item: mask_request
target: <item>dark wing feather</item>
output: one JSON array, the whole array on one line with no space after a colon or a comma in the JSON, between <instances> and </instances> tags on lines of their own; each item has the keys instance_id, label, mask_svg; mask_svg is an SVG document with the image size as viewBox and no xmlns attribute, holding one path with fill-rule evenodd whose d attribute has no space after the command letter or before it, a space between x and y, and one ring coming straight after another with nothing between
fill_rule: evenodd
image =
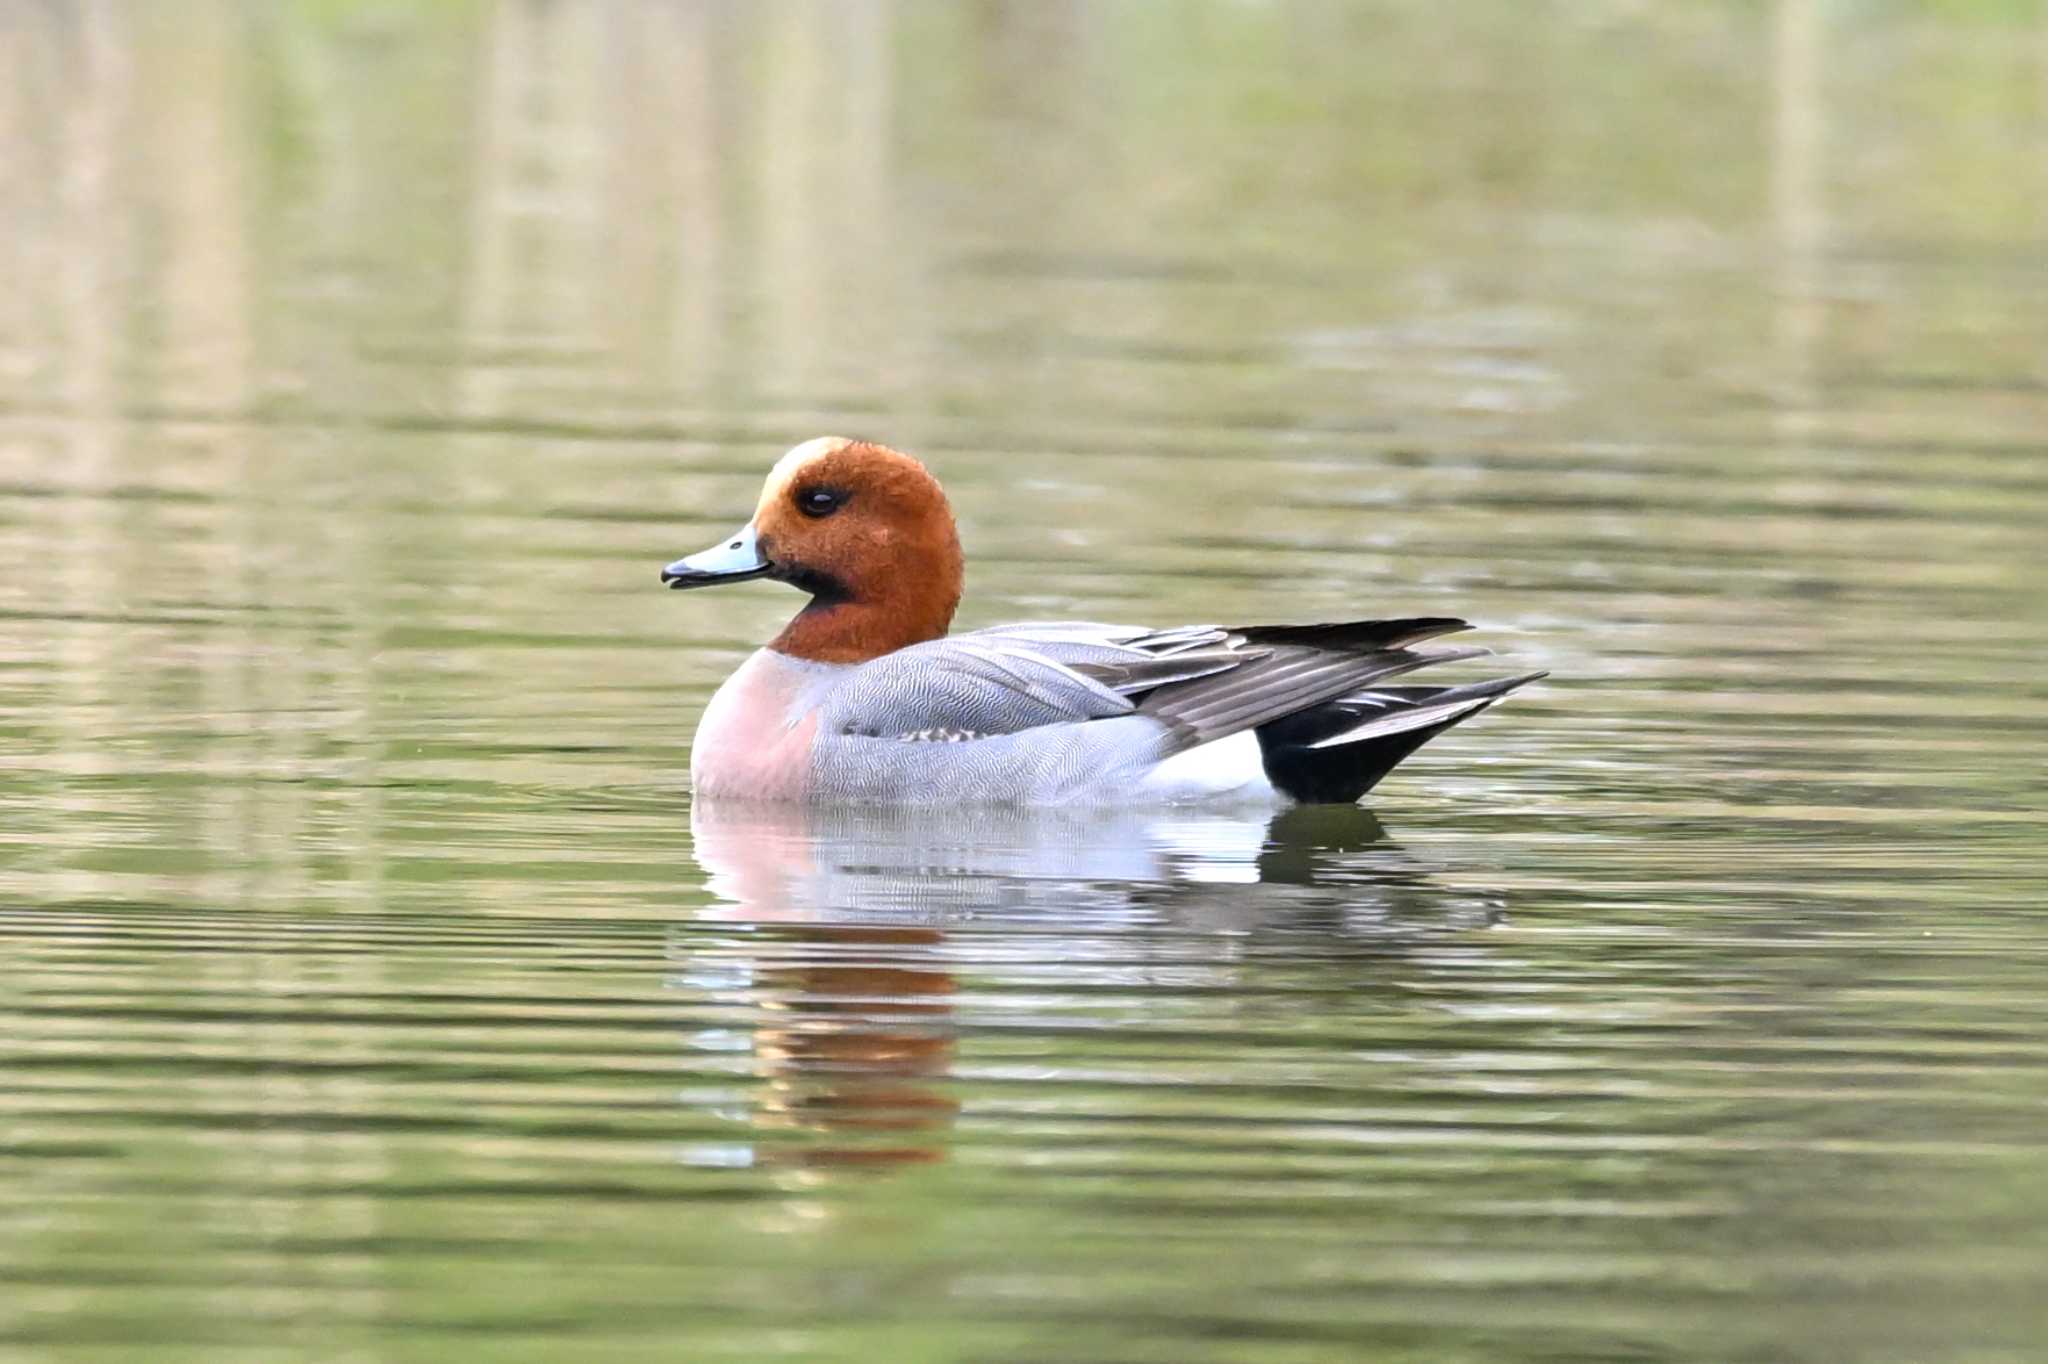
<instances>
[{"instance_id":1,"label":"dark wing feather","mask_svg":"<svg viewBox=\"0 0 2048 1364\"><path fill-rule=\"evenodd\" d=\"M1229 632L1254 645L1286 645L1343 652L1364 652L1398 648L1472 628L1467 621L1455 618L1407 618L1390 620L1342 622L1302 625L1276 625L1244 627Z\"/></svg>"},{"instance_id":2,"label":"dark wing feather","mask_svg":"<svg viewBox=\"0 0 2048 1364\"><path fill-rule=\"evenodd\" d=\"M1470 627L1450 617L1300 626L1247 627L1229 632L1244 660L1238 667L1159 687L1139 704L1139 712L1159 718L1174 729L1178 748L1192 747L1338 699L1387 678L1435 663L1480 656L1485 650L1422 650L1411 647L1421 641Z\"/></svg>"},{"instance_id":3,"label":"dark wing feather","mask_svg":"<svg viewBox=\"0 0 2048 1364\"><path fill-rule=\"evenodd\" d=\"M1240 667L1252 657L1262 656L1263 650L1252 654L1232 649L1208 649L1169 653L1164 656L1136 656L1070 664L1075 670L1127 696L1148 692L1173 683L1189 681Z\"/></svg>"}]
</instances>

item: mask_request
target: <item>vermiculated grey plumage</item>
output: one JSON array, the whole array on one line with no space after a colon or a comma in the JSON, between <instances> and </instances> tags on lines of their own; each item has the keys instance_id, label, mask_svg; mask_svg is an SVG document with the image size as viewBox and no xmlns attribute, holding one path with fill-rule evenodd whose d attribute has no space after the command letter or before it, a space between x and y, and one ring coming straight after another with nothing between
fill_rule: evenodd
<instances>
[{"instance_id":1,"label":"vermiculated grey plumage","mask_svg":"<svg viewBox=\"0 0 2048 1364\"><path fill-rule=\"evenodd\" d=\"M837 677L817 701L821 736L814 775L818 789L852 800L986 800L1049 804L1087 798L1091 789L1129 785L1174 755L1250 730L1257 732L1267 779L1296 800L1354 800L1418 745L1540 674L1455 688L1385 686L1387 679L1425 667L1485 655L1484 649L1427 649L1422 642L1470 627L1448 617L1298 626L1141 628L1088 622L1029 622L970 632L904 648Z\"/></svg>"}]
</instances>

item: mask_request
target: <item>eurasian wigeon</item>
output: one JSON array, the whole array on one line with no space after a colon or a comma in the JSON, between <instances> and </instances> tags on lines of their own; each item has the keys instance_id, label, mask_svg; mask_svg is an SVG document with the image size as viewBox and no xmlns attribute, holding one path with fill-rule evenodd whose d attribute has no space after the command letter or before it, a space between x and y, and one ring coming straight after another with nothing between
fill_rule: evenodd
<instances>
[{"instance_id":1,"label":"eurasian wigeon","mask_svg":"<svg viewBox=\"0 0 2048 1364\"><path fill-rule=\"evenodd\" d=\"M811 600L719 688L698 725L690 763L694 790L703 797L785 802L1061 804L1200 801L1355 802L1420 745L1543 673L1455 686L1382 685L1397 674L1486 653L1485 649L1425 648L1422 642L1470 627L1455 618L1430 618L1229 628L1195 624L1162 629L1083 622L1029 622L947 636L963 587L963 556L952 513L938 483L919 461L883 445L824 437L795 446L771 469L751 522L713 548L668 564L660 576L673 589L773 577L805 591Z\"/></svg>"}]
</instances>

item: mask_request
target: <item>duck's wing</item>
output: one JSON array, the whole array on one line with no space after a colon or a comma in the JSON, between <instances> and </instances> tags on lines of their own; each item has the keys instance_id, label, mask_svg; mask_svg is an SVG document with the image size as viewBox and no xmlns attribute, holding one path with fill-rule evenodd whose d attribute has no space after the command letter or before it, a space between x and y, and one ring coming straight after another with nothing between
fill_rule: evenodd
<instances>
[{"instance_id":1,"label":"duck's wing","mask_svg":"<svg viewBox=\"0 0 2048 1364\"><path fill-rule=\"evenodd\" d=\"M1198 625L1159 630L1094 622L1028 622L971 632L906 648L858 667L820 704L820 722L830 734L914 741L961 741L1016 733L1033 728L1145 714L1166 726L1173 749L1195 746L1340 697L1380 680L1434 662L1473 656L1482 650L1417 650L1411 645L1467 626L1445 617L1391 621L1232 628Z\"/></svg>"},{"instance_id":2,"label":"duck's wing","mask_svg":"<svg viewBox=\"0 0 2048 1364\"><path fill-rule=\"evenodd\" d=\"M1249 648L1243 635L1210 625L1179 626L1161 630L1082 623L1051 622L997 627L962 637L971 640L987 639L1050 658L1134 702L1162 686L1228 672L1263 654L1263 648Z\"/></svg>"},{"instance_id":3,"label":"duck's wing","mask_svg":"<svg viewBox=\"0 0 2048 1364\"><path fill-rule=\"evenodd\" d=\"M917 644L856 667L818 706L823 732L847 736L922 741L962 741L1016 733L1048 725L1089 721L1131 714L1136 703L1099 679L1061 660L1058 648L1041 647L1021 639L969 634Z\"/></svg>"},{"instance_id":4,"label":"duck's wing","mask_svg":"<svg viewBox=\"0 0 2048 1364\"><path fill-rule=\"evenodd\" d=\"M1177 748L1188 748L1261 726L1358 692L1384 680L1428 665L1483 656L1489 651L1476 648L1422 648L1424 641L1471 628L1456 618L1409 618L1296 626L1254 626L1226 631L1228 646L1243 661L1226 671L1160 686L1143 697L1138 710L1164 722L1175 732Z\"/></svg>"}]
</instances>

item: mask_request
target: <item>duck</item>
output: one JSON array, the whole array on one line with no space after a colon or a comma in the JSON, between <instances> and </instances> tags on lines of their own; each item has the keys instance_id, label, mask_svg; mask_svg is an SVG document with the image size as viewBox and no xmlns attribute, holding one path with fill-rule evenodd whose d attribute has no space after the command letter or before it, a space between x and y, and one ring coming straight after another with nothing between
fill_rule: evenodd
<instances>
[{"instance_id":1,"label":"duck","mask_svg":"<svg viewBox=\"0 0 2048 1364\"><path fill-rule=\"evenodd\" d=\"M717 689L700 718L690 754L694 798L784 804L1091 806L1357 803L1420 745L1546 674L1537 672L1456 685L1394 683L1395 677L1491 652L1430 642L1472 628L1461 618L1426 617L1305 624L1136 626L1087 621L1028 621L950 633L964 589L965 558L952 509L936 477L917 458L871 440L819 436L790 448L769 470L750 521L713 546L665 565L659 576L669 589L693 590L765 579L795 587L809 599L770 642L750 655Z\"/></svg>"}]
</instances>

